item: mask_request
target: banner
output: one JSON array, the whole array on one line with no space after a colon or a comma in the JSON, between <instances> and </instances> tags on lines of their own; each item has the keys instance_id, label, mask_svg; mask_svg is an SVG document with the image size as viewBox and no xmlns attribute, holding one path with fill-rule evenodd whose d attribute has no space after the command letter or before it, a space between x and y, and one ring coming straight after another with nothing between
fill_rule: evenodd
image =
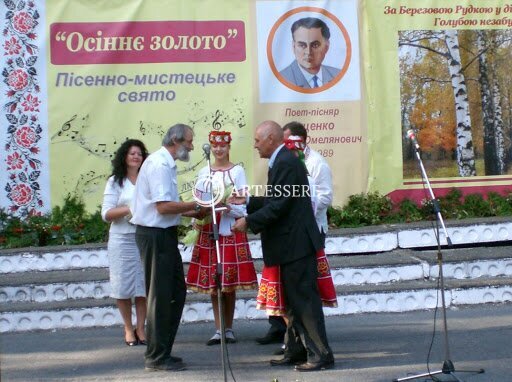
<instances>
[{"instance_id":1,"label":"banner","mask_svg":"<svg viewBox=\"0 0 512 382\"><path fill-rule=\"evenodd\" d=\"M143 0L79 2L66 0L46 2L4 0L3 5L4 24L9 33L3 37L5 86L10 99L6 104L7 134L0 137L10 145L1 164L7 163L7 171L2 173L2 194L1 205L20 215L47 210L70 193L82 196L91 211L101 203L105 182L110 172L110 162L117 147L127 138L140 138L152 152L157 149L166 130L175 123L186 123L194 129L196 148L189 163L179 163L180 194L187 200L198 170L205 165L200 148L211 130L229 130L233 137L231 160L245 167L250 182L264 183L266 179L266 161L257 157L253 145L254 127L265 120L272 119L283 125L296 119L307 126L311 146L319 150L333 167L336 199L340 204L346 196L365 188L365 142L360 121L361 109L357 1L353 0L333 1ZM316 87L296 82L307 71L297 62L303 59L305 49L294 48L291 25L317 19L326 26L329 36L318 37L326 43L321 48L309 46L322 68ZM344 175L355 167L363 170L350 182L344 181Z\"/></svg>"},{"instance_id":2,"label":"banner","mask_svg":"<svg viewBox=\"0 0 512 382\"><path fill-rule=\"evenodd\" d=\"M393 1L377 0L364 2L364 34L365 80L368 92L368 132L370 144L370 165L369 188L389 195L396 200L406 197L418 200L427 199L412 143L407 137L408 130L417 136L426 171L438 196L445 194L454 186L464 193L511 192L511 142L512 124L509 64L512 52L511 47L512 7L500 1Z\"/></svg>"},{"instance_id":3,"label":"banner","mask_svg":"<svg viewBox=\"0 0 512 382\"><path fill-rule=\"evenodd\" d=\"M231 160L244 166L250 184L266 183L267 161L259 158L253 147L254 128L264 120L274 120L282 125L292 121L302 122L308 130L308 144L323 155L333 170L334 206L341 206L351 194L376 190L397 200L407 197L421 201L425 196L411 141L406 137L409 130L417 136L426 168L439 194L457 186L465 192L507 191L511 179L512 131L509 69L512 7L496 0L446 2L438 0L319 0L299 1L277 0L106 0L88 1L56 0L48 1L2 0L2 81L3 106L0 139L5 150L0 151L0 207L21 216L48 211L52 205L60 205L67 194L80 195L92 212L101 203L104 186L111 169L109 164L118 146L127 138L140 138L151 152L158 149L166 129L178 122L193 127L195 149L188 163L179 162L179 184L181 197L189 200L197 171L205 165L201 148L211 130L232 132Z\"/></svg>"}]
</instances>

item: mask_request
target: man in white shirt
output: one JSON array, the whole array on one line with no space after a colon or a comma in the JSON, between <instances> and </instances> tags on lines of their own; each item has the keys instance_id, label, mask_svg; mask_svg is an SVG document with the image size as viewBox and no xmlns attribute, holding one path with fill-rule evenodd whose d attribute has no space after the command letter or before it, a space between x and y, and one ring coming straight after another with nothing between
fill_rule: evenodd
<instances>
[{"instance_id":1,"label":"man in white shirt","mask_svg":"<svg viewBox=\"0 0 512 382\"><path fill-rule=\"evenodd\" d=\"M306 142L306 146L304 150L305 162L309 175L313 180L314 185L313 192L315 193L316 209L315 217L320 231L324 239L328 229L327 209L332 203L333 196L332 185L332 174L328 163L321 154L307 145L307 131L302 123L298 122L290 122L283 126L284 139L286 139L291 135L300 136Z\"/></svg>"},{"instance_id":2,"label":"man in white shirt","mask_svg":"<svg viewBox=\"0 0 512 382\"><path fill-rule=\"evenodd\" d=\"M332 174L329 166L326 160L316 151L306 145L304 152L305 156L305 164L309 174L313 181L312 188L315 195L316 207L315 219L317 223L323 240L325 245L325 237L328 229L327 208L331 205L333 196L332 187ZM286 331L286 325L282 317L278 316L269 316L269 322L271 326L265 336L256 340L261 344L265 344L277 342L282 342ZM307 131L302 123L296 122L290 122L283 126L284 139L288 139L289 135L300 136L307 143ZM276 354L282 352L278 351Z\"/></svg>"},{"instance_id":3,"label":"man in white shirt","mask_svg":"<svg viewBox=\"0 0 512 382\"><path fill-rule=\"evenodd\" d=\"M195 202L183 202L179 200L177 178L176 160L189 161L189 153L193 148L193 131L188 125L177 124L169 128L163 139L161 148L147 157L140 170L136 184L131 223L136 225L136 241L144 264L147 302L147 349L145 353L145 369L149 371L161 370L176 371L186 369L182 359L170 355L185 303L186 289L182 261L178 246L177 227L180 222L180 215L185 213L189 216L199 209Z\"/></svg>"}]
</instances>

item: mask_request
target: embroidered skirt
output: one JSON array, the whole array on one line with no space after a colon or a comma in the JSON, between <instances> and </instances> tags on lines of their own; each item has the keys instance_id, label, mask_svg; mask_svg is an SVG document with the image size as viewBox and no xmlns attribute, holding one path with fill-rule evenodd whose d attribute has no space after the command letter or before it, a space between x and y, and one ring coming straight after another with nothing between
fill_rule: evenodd
<instances>
[{"instance_id":1,"label":"embroidered skirt","mask_svg":"<svg viewBox=\"0 0 512 382\"><path fill-rule=\"evenodd\" d=\"M257 297L257 309L265 310L268 315L279 316L284 316L286 312L284 300L284 296L280 279L280 271L279 266L273 266L269 267L265 266L263 268L261 281ZM324 307L337 307L337 300L336 293L329 265L323 249L318 251L316 255L317 259L317 267L318 271L317 284L322 302Z\"/></svg>"},{"instance_id":2,"label":"embroidered skirt","mask_svg":"<svg viewBox=\"0 0 512 382\"><path fill-rule=\"evenodd\" d=\"M245 233L238 232L230 236L219 236L220 259L222 263L222 292L230 292L240 289L256 289L258 286L257 278L248 243L247 237ZM216 280L217 255L214 241L212 235L212 224L210 223L202 226L195 246L194 246L187 276L187 287L195 292L211 293L217 291Z\"/></svg>"}]
</instances>

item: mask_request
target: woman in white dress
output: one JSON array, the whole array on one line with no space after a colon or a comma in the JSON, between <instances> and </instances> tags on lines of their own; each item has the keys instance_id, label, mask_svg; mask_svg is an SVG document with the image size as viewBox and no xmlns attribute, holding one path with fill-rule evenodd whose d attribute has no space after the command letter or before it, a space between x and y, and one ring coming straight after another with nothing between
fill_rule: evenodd
<instances>
[{"instance_id":1,"label":"woman in white dress","mask_svg":"<svg viewBox=\"0 0 512 382\"><path fill-rule=\"evenodd\" d=\"M130 206L134 195L135 184L139 170L148 153L143 143L139 140L128 139L118 149L112 162L112 173L107 182L104 194L101 213L104 221L111 223L107 250L109 263L109 271L111 290L111 297L115 298L124 323L126 345L133 346L140 344L146 344L145 326L146 310L146 299L143 267L135 240L135 226L129 223L131 216ZM135 329L132 322L132 298L134 299L137 322Z\"/></svg>"}]
</instances>

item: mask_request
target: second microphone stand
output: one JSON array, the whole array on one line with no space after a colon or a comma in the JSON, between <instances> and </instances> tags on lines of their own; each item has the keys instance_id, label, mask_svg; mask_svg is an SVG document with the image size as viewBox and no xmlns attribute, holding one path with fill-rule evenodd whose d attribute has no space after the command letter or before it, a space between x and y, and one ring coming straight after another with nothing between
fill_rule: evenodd
<instances>
[{"instance_id":1,"label":"second microphone stand","mask_svg":"<svg viewBox=\"0 0 512 382\"><path fill-rule=\"evenodd\" d=\"M433 204L433 210L436 216L436 228L435 233L437 244L437 256L439 271L440 290L442 305L443 328L444 338L444 344L445 358L441 369L424 373L401 378L393 379L393 382L398 382L427 377L431 377L433 381L437 381L434 376L441 374L449 375L459 382L464 382L456 374L457 372L470 373L484 373L484 369L470 370L456 370L450 356L450 351L448 337L448 330L446 312L445 291L443 271L443 257L441 249L440 235L439 231L441 227L446 238L447 244L451 247L452 243L445 226L441 212L439 203L435 197L434 193L426 173L421 157L418 144L414 144L415 154L421 170L422 177L428 189L431 200Z\"/></svg>"},{"instance_id":2,"label":"second microphone stand","mask_svg":"<svg viewBox=\"0 0 512 382\"><path fill-rule=\"evenodd\" d=\"M208 146L208 149L204 148L207 165L208 168L210 192L209 208L211 209L213 238L215 245L217 262L215 278L217 291L221 338L221 352L223 376L224 382L227 382L227 350L224 313L224 303L222 291L222 277L223 271L222 264L222 260L220 252L219 236L219 232L216 215L213 181L211 170L210 157L210 151Z\"/></svg>"}]
</instances>

